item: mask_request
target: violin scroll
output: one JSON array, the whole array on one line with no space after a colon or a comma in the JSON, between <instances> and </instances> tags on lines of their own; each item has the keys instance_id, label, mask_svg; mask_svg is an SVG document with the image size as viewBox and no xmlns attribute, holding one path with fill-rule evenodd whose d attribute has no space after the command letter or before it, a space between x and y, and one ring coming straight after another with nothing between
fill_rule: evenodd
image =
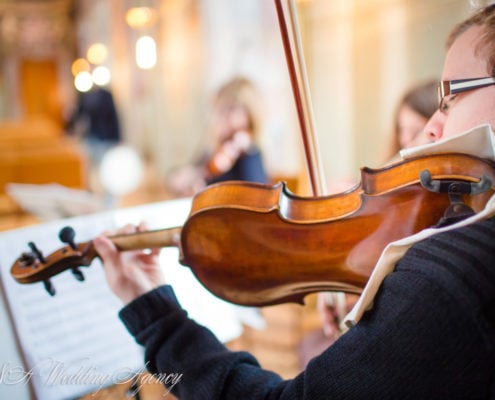
<instances>
[{"instance_id":1,"label":"violin scroll","mask_svg":"<svg viewBox=\"0 0 495 400\"><path fill-rule=\"evenodd\" d=\"M31 251L23 253L16 261L11 269L11 274L15 280L21 283L29 283L42 281L47 292L52 296L56 294L56 290L50 280L51 277L69 269L78 281L84 281L84 276L79 267L84 266L89 266L97 254L90 241L78 244L74 242L75 233L72 227L64 227L59 234L59 239L68 245L61 248L48 256L44 255L33 242L27 243Z\"/></svg>"},{"instance_id":2,"label":"violin scroll","mask_svg":"<svg viewBox=\"0 0 495 400\"><path fill-rule=\"evenodd\" d=\"M15 262L11 268L11 275L17 282L25 284L39 282L43 282L48 293L53 296L55 293L55 289L50 281L51 277L70 269L77 281L84 281L84 276L79 267L90 266L94 259L99 256L91 241L79 243L74 242L75 232L72 227L63 227L59 233L59 238L66 245L47 256L43 255L34 243L28 243L31 251L23 253ZM159 230L109 236L116 247L121 251L168 247L177 247L180 237L181 227L173 227Z\"/></svg>"}]
</instances>

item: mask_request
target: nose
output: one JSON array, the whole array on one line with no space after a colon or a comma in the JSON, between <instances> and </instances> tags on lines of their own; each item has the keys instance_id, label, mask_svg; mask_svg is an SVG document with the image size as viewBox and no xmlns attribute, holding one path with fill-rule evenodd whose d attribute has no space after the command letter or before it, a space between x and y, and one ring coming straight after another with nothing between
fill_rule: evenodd
<instances>
[{"instance_id":1,"label":"nose","mask_svg":"<svg viewBox=\"0 0 495 400\"><path fill-rule=\"evenodd\" d=\"M424 129L424 133L428 142L435 142L441 139L443 136L444 122L445 116L438 109L432 116L426 124Z\"/></svg>"}]
</instances>

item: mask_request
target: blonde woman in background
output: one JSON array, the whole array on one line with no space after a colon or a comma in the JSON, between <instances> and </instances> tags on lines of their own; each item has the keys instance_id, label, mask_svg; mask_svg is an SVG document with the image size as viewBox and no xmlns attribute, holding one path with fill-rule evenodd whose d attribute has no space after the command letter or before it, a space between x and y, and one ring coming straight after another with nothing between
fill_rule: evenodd
<instances>
[{"instance_id":1,"label":"blonde woman in background","mask_svg":"<svg viewBox=\"0 0 495 400\"><path fill-rule=\"evenodd\" d=\"M187 165L174 170L169 176L166 183L169 190L176 196L191 196L208 185L217 182L237 180L264 183L268 182L260 150L256 142L261 130L262 119L259 93L251 81L243 77L236 77L226 83L217 91L212 100L212 106L209 125L207 131L209 140L204 151L192 165Z\"/></svg>"}]
</instances>

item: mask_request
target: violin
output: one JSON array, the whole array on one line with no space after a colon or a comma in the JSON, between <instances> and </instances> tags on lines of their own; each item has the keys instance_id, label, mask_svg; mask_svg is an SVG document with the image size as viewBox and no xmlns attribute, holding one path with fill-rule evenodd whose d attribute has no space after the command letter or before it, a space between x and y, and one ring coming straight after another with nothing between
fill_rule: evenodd
<instances>
[{"instance_id":1,"label":"violin","mask_svg":"<svg viewBox=\"0 0 495 400\"><path fill-rule=\"evenodd\" d=\"M120 251L175 246L179 247L179 262L188 267L204 286L218 297L233 303L250 306L263 306L291 302L303 303L307 294L323 291L340 291L348 293L360 293L367 281L382 251L388 243L416 233L423 229L435 226L441 220L448 224L482 210L495 189L495 166L493 162L469 155L452 153L417 157L378 169L362 168L361 183L354 188L340 194L318 197L302 197L291 193L283 183L272 185L242 182L222 182L208 187L193 197L190 214L182 227L112 236L110 238ZM60 237L67 245L45 257L34 243L30 243L31 251L21 255L11 268L11 276L20 283L43 282L49 293L55 294L49 278L70 269L79 280L82 276L79 267L88 266L98 255L90 241L76 244L70 227L60 231Z\"/></svg>"}]
</instances>

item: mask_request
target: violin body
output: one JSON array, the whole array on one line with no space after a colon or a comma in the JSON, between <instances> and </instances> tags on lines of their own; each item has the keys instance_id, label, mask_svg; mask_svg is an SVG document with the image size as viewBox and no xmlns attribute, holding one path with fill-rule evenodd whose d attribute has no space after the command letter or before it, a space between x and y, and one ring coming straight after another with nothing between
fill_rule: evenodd
<instances>
[{"instance_id":1,"label":"violin body","mask_svg":"<svg viewBox=\"0 0 495 400\"><path fill-rule=\"evenodd\" d=\"M448 194L428 191L418 182L421 171L428 170L434 178L476 182L484 175L495 183L495 171L491 163L472 156L460 155L437 155L413 159L381 169L362 168L361 184L348 192L317 198L299 197L289 192L283 183L272 186L241 182L230 182L213 185L195 196L189 218L182 229L180 243L180 262L189 267L203 285L220 298L241 305L261 306L289 302L302 302L307 294L320 291L340 291L357 294L363 289L382 251L388 243L414 234L423 229L435 226L443 216L450 203ZM476 212L482 210L494 189L492 184L490 190L473 196L465 196L464 202Z\"/></svg>"},{"instance_id":2,"label":"violin body","mask_svg":"<svg viewBox=\"0 0 495 400\"><path fill-rule=\"evenodd\" d=\"M220 298L240 305L261 306L290 302L302 303L306 294L323 291L361 292L383 250L388 243L414 234L426 228L434 227L445 215L447 210L468 208L472 212L480 212L495 190L495 166L492 162L464 154L437 154L408 160L379 169L362 168L361 183L349 191L334 195L318 197L302 197L294 195L281 183L274 186L247 182L223 182L211 185L194 197L188 219L182 227L171 228L109 237L120 251L175 246L179 247L179 261L190 269L205 287ZM30 283L42 281L50 294L55 294L49 278L66 270L72 270L76 277L81 278L79 266L89 266L98 255L91 241L77 244L73 242L74 233L64 229L61 237L68 245L45 257L31 242L32 251L21 255L11 268L11 274L19 283ZM468 185L469 191L464 194L441 192L428 189L420 179L425 170L434 181L431 185L447 183L450 189ZM478 185L483 189L470 191ZM451 195L457 200L453 205Z\"/></svg>"}]
</instances>

